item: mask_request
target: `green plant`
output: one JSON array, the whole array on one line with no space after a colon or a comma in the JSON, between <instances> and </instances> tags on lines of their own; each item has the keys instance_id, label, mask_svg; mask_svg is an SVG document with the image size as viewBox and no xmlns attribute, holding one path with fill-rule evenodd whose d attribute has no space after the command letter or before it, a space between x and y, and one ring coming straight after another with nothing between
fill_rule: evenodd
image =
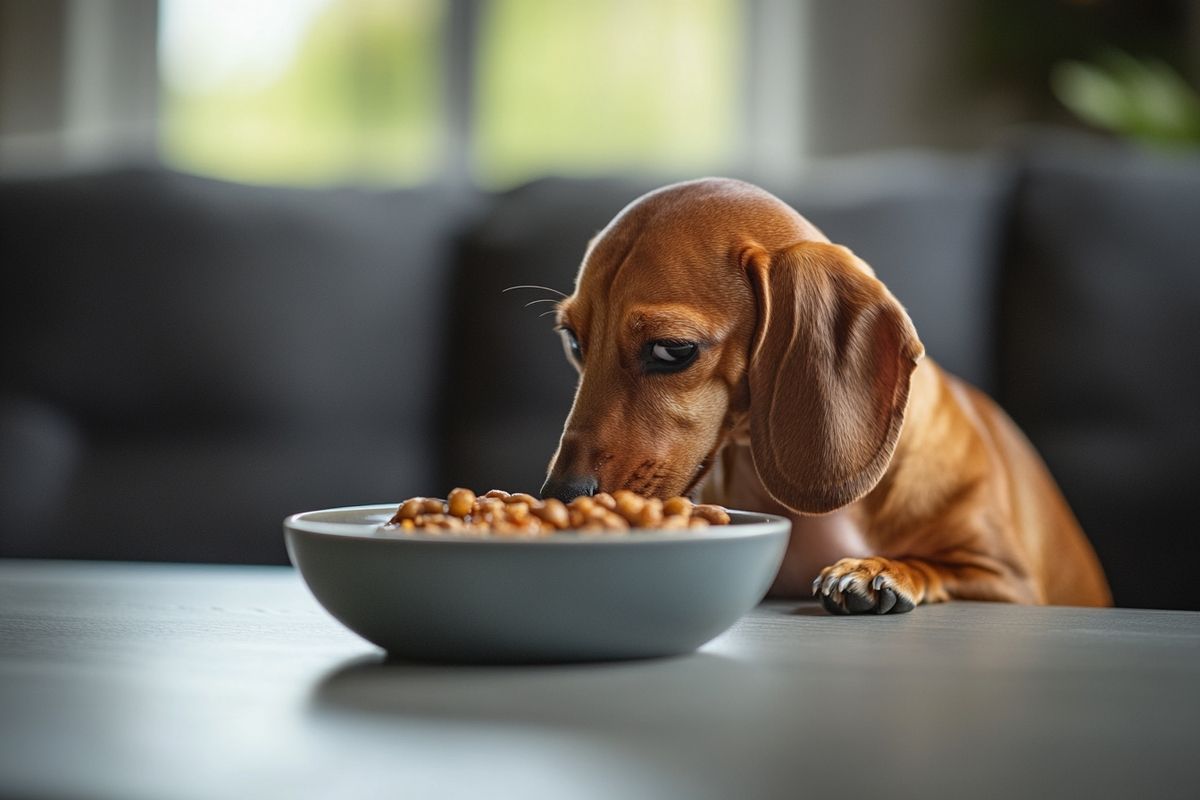
<instances>
[{"instance_id":1,"label":"green plant","mask_svg":"<svg viewBox=\"0 0 1200 800\"><path fill-rule=\"evenodd\" d=\"M1178 72L1162 61L1136 58L1122 51L1110 50L1095 64L1073 61L1060 62L1051 73L1051 88L1059 101L1082 120L1090 124L1144 144L1162 147L1200 147L1200 95Z\"/></svg>"}]
</instances>

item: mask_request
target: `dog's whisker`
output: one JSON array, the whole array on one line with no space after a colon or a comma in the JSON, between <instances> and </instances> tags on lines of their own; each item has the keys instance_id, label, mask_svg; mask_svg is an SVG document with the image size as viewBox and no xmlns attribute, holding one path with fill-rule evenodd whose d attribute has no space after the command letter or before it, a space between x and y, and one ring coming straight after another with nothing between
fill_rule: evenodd
<instances>
[{"instance_id":1,"label":"dog's whisker","mask_svg":"<svg viewBox=\"0 0 1200 800\"><path fill-rule=\"evenodd\" d=\"M557 299L553 298L543 298L541 299L536 299L524 304L524 307L527 308L533 305L541 303L556 303L561 302Z\"/></svg>"},{"instance_id":2,"label":"dog's whisker","mask_svg":"<svg viewBox=\"0 0 1200 800\"><path fill-rule=\"evenodd\" d=\"M553 288L539 285L530 285L516 285L508 287L502 290L502 293L506 293L513 290L522 289L536 289L550 292L562 298L567 298L566 294Z\"/></svg>"},{"instance_id":3,"label":"dog's whisker","mask_svg":"<svg viewBox=\"0 0 1200 800\"><path fill-rule=\"evenodd\" d=\"M556 308L544 312L538 315L538 319L549 315L558 313L558 309Z\"/></svg>"}]
</instances>

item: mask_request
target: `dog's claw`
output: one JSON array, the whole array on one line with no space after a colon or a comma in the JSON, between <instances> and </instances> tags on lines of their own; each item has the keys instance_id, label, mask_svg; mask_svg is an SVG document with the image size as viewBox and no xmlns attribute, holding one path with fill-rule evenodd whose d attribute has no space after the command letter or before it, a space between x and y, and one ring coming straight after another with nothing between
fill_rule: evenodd
<instances>
[{"instance_id":1,"label":"dog's claw","mask_svg":"<svg viewBox=\"0 0 1200 800\"><path fill-rule=\"evenodd\" d=\"M837 575L830 575L825 580L822 589L822 595L829 596L837 582Z\"/></svg>"},{"instance_id":2,"label":"dog's claw","mask_svg":"<svg viewBox=\"0 0 1200 800\"><path fill-rule=\"evenodd\" d=\"M877 590L881 589L883 586L885 581L884 577L881 573L880 575L875 576L871 583L872 589Z\"/></svg>"},{"instance_id":3,"label":"dog's claw","mask_svg":"<svg viewBox=\"0 0 1200 800\"><path fill-rule=\"evenodd\" d=\"M895 592L889 588L884 588L878 591L878 602L875 611L878 614L887 614L897 605L897 597ZM878 576L874 582L879 582L880 578Z\"/></svg>"},{"instance_id":4,"label":"dog's claw","mask_svg":"<svg viewBox=\"0 0 1200 800\"><path fill-rule=\"evenodd\" d=\"M846 591L847 587L851 585L854 581L854 575L846 575L838 584L838 591L842 593Z\"/></svg>"},{"instance_id":5,"label":"dog's claw","mask_svg":"<svg viewBox=\"0 0 1200 800\"><path fill-rule=\"evenodd\" d=\"M812 593L815 597L819 592L822 581L822 576L818 576L812 583Z\"/></svg>"}]
</instances>

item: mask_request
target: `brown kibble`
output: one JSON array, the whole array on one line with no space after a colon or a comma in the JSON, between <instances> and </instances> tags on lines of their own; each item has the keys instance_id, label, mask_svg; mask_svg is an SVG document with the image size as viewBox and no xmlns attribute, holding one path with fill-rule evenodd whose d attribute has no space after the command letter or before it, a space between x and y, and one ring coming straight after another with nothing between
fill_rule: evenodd
<instances>
[{"instance_id":1,"label":"brown kibble","mask_svg":"<svg viewBox=\"0 0 1200 800\"><path fill-rule=\"evenodd\" d=\"M614 510L616 506L616 502L613 496L606 492L600 492L593 495L591 499L596 504L608 510Z\"/></svg>"},{"instance_id":2,"label":"brown kibble","mask_svg":"<svg viewBox=\"0 0 1200 800\"><path fill-rule=\"evenodd\" d=\"M593 534L626 535L631 528L677 530L730 524L730 516L723 507L706 504L694 504L686 497L673 497L666 500L645 497L626 489L575 498L567 505L552 497L544 501L527 493L511 493L494 489L481 496L466 488L455 487L446 499L415 497L403 501L383 529L439 535L454 533L466 535L521 537L540 537L552 535L558 531L571 529Z\"/></svg>"},{"instance_id":3,"label":"brown kibble","mask_svg":"<svg viewBox=\"0 0 1200 800\"><path fill-rule=\"evenodd\" d=\"M585 496L575 497L569 504L569 507L573 509L577 509L586 515L596 506L592 498Z\"/></svg>"},{"instance_id":4,"label":"brown kibble","mask_svg":"<svg viewBox=\"0 0 1200 800\"><path fill-rule=\"evenodd\" d=\"M495 534L503 536L516 536L520 535L524 532L521 527L510 522L500 521L494 524L492 529Z\"/></svg>"},{"instance_id":5,"label":"brown kibble","mask_svg":"<svg viewBox=\"0 0 1200 800\"><path fill-rule=\"evenodd\" d=\"M498 515L503 513L505 505L502 500L495 498L484 498L477 500L475 513L483 514Z\"/></svg>"},{"instance_id":6,"label":"brown kibble","mask_svg":"<svg viewBox=\"0 0 1200 800\"><path fill-rule=\"evenodd\" d=\"M703 519L714 525L725 525L730 523L731 519L726 510L721 506L709 504L696 504L693 509L693 516Z\"/></svg>"},{"instance_id":7,"label":"brown kibble","mask_svg":"<svg viewBox=\"0 0 1200 800\"><path fill-rule=\"evenodd\" d=\"M472 512L477 498L472 490L464 488L455 488L449 494L447 501L448 510L450 514L457 518L465 518Z\"/></svg>"},{"instance_id":8,"label":"brown kibble","mask_svg":"<svg viewBox=\"0 0 1200 800\"><path fill-rule=\"evenodd\" d=\"M693 507L692 501L685 497L677 496L663 501L663 514L672 516L677 515L689 516Z\"/></svg>"},{"instance_id":9,"label":"brown kibble","mask_svg":"<svg viewBox=\"0 0 1200 800\"><path fill-rule=\"evenodd\" d=\"M639 512L635 523L636 527L647 528L656 527L662 522L662 501L657 498L648 498Z\"/></svg>"},{"instance_id":10,"label":"brown kibble","mask_svg":"<svg viewBox=\"0 0 1200 800\"><path fill-rule=\"evenodd\" d=\"M395 518L399 520L410 520L415 518L421 511L423 498L413 498L403 502L399 508Z\"/></svg>"},{"instance_id":11,"label":"brown kibble","mask_svg":"<svg viewBox=\"0 0 1200 800\"><path fill-rule=\"evenodd\" d=\"M631 527L626 519L619 514L613 511L606 511L602 521L606 528L615 531L626 531Z\"/></svg>"},{"instance_id":12,"label":"brown kibble","mask_svg":"<svg viewBox=\"0 0 1200 800\"><path fill-rule=\"evenodd\" d=\"M570 525L569 513L567 507L560 501L554 498L549 498L541 506L535 506L532 510L533 515L554 528L563 529Z\"/></svg>"},{"instance_id":13,"label":"brown kibble","mask_svg":"<svg viewBox=\"0 0 1200 800\"><path fill-rule=\"evenodd\" d=\"M645 498L632 492L623 490L613 494L617 505L615 509L623 518L632 523L637 521L642 508L645 504Z\"/></svg>"}]
</instances>

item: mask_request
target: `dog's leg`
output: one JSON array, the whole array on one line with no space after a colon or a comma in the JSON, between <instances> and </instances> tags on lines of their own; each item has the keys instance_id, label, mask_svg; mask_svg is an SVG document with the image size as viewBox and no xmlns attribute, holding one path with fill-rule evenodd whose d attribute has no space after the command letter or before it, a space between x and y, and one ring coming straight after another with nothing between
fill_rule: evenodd
<instances>
[{"instance_id":1,"label":"dog's leg","mask_svg":"<svg viewBox=\"0 0 1200 800\"><path fill-rule=\"evenodd\" d=\"M823 569L812 584L813 593L832 614L871 614L904 613L923 603L945 602L951 598L1022 603L1039 602L1031 583L1013 575L1013 570L998 561L971 553L964 553L957 559L954 554L941 555L937 561L920 558L845 558Z\"/></svg>"}]
</instances>

